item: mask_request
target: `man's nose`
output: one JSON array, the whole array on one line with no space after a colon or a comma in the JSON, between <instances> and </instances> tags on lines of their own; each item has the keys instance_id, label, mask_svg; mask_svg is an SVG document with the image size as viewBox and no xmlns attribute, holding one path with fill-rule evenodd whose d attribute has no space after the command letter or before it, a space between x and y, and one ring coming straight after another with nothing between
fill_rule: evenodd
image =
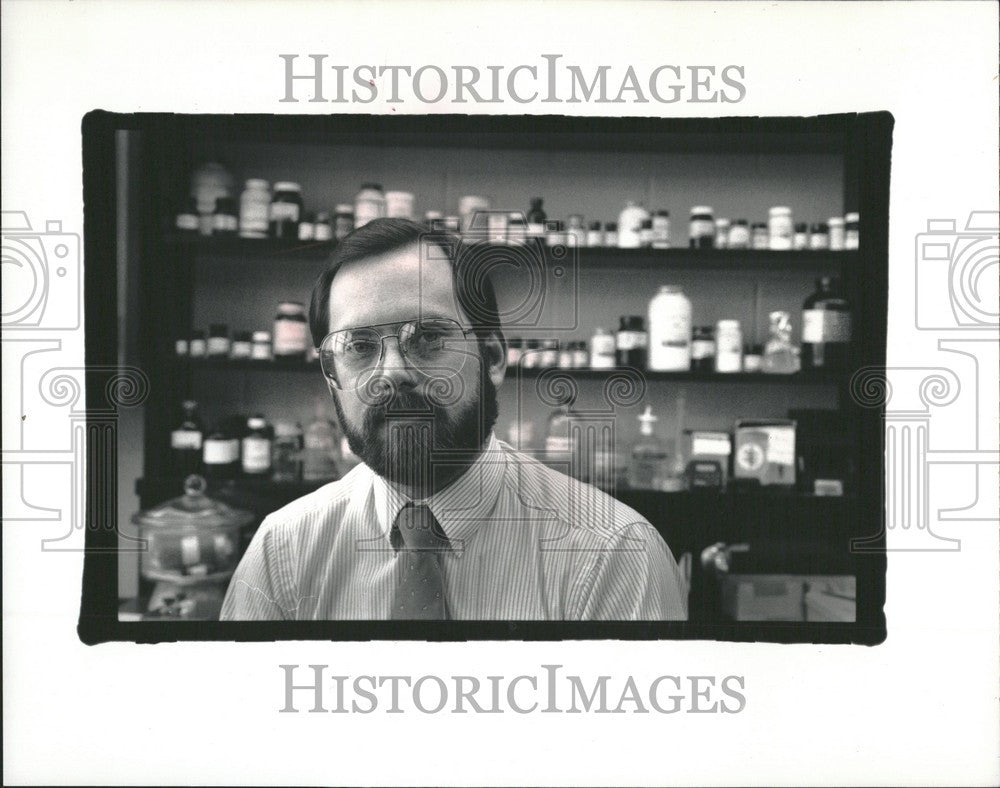
<instances>
[{"instance_id":1,"label":"man's nose","mask_svg":"<svg viewBox=\"0 0 1000 788\"><path fill-rule=\"evenodd\" d=\"M417 381L416 371L411 363L402 352L398 337L391 336L382 338L383 345L380 363L376 370L376 375L397 387L405 386L412 387L416 385Z\"/></svg>"}]
</instances>

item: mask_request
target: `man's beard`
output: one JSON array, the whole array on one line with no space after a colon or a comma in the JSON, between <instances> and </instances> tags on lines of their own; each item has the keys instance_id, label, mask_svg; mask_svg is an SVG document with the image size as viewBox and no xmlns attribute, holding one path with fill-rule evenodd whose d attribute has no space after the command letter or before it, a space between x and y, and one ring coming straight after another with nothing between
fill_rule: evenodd
<instances>
[{"instance_id":1,"label":"man's beard","mask_svg":"<svg viewBox=\"0 0 1000 788\"><path fill-rule=\"evenodd\" d=\"M351 450L374 471L387 480L428 494L445 486L459 476L477 457L496 421L498 414L497 391L485 368L479 376L477 389L454 404L441 404L412 390L397 390L389 401L368 405L360 427L347 420L336 393L333 397L335 409Z\"/></svg>"}]
</instances>

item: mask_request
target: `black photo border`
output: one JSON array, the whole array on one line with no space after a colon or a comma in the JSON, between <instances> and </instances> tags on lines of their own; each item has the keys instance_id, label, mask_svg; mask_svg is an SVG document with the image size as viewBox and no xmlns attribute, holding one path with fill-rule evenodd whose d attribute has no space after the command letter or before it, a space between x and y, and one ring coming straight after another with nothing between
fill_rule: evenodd
<instances>
[{"instance_id":1,"label":"black photo border","mask_svg":"<svg viewBox=\"0 0 1000 788\"><path fill-rule=\"evenodd\" d=\"M886 112L797 117L660 118L479 115L177 115L161 113L123 114L94 110L82 120L84 224L84 281L87 430L87 457L100 446L91 432L102 424L92 414L107 410L104 371L119 364L117 269L116 130L175 127L190 130L206 125L251 135L267 128L272 140L315 138L334 132L359 133L375 128L388 133L431 135L439 130L473 135L484 131L510 133L530 128L552 134L663 132L698 140L699 135L761 131L795 134L807 132L842 134L846 152L857 167L855 203L860 207L866 305L855 313L859 335L865 337L862 364L884 376L887 342L889 194L893 117ZM83 643L128 642L325 640L332 641L418 640L435 641L505 640L544 641L608 639L625 640L679 639L753 642L878 645L886 639L885 599L887 559L885 550L884 401L856 411L865 448L858 467L859 533L864 534L864 559L858 562L856 622L850 623L784 622L741 622L710 624L684 622L454 621L440 622L354 621L232 622L210 621L120 621L118 589L118 529L103 527L116 503L116 483L101 478L101 462L87 461L85 551L78 635Z\"/></svg>"}]
</instances>

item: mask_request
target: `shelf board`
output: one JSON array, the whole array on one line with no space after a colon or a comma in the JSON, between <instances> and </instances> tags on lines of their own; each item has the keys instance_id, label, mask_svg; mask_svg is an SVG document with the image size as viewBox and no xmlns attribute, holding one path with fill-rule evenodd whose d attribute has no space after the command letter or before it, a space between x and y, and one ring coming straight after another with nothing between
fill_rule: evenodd
<instances>
[{"instance_id":1,"label":"shelf board","mask_svg":"<svg viewBox=\"0 0 1000 788\"><path fill-rule=\"evenodd\" d=\"M754 373L721 373L697 371L675 372L665 372L638 370L633 368L593 369L524 368L508 368L506 378L510 380L518 378L533 379L546 374L550 376L565 376L581 380L605 380L617 374L638 374L648 382L686 382L718 384L820 385L836 385L845 375L831 371L815 372L801 372L789 375ZM293 361L269 361L210 359L185 360L176 358L175 364L193 371L242 371L266 373L306 373L321 375L321 370L318 362Z\"/></svg>"},{"instance_id":2,"label":"shelf board","mask_svg":"<svg viewBox=\"0 0 1000 788\"><path fill-rule=\"evenodd\" d=\"M168 248L192 252L202 256L237 257L257 259L276 258L308 261L325 260L336 246L335 242L297 241L273 239L254 239L235 236L202 236L195 233L189 234L169 233L164 240Z\"/></svg>"},{"instance_id":3,"label":"shelf board","mask_svg":"<svg viewBox=\"0 0 1000 788\"><path fill-rule=\"evenodd\" d=\"M797 269L811 272L820 269L835 271L857 259L856 251L788 251L673 248L669 249L622 249L610 247L581 247L570 254L569 260L576 260L582 268L618 268L688 270L724 270L793 271ZM248 239L237 237L208 237L197 235L182 235L174 233L167 236L167 245L172 248L191 251L201 257L239 257L253 259L279 258L291 261L308 261L325 260L336 246L336 242L305 242L270 239ZM531 254L529 248L497 243L498 251ZM552 264L566 264L566 255L554 255L546 248L547 263Z\"/></svg>"},{"instance_id":4,"label":"shelf board","mask_svg":"<svg viewBox=\"0 0 1000 788\"><path fill-rule=\"evenodd\" d=\"M849 494L842 496L820 496L796 490L748 490L717 493L696 491L668 492L621 487L616 491L617 496L627 502L643 500L649 502L657 501L692 502L708 504L726 501L743 501L760 506L772 503L779 505L794 505L798 503L815 502L821 505L835 506L846 501L854 501L857 497ZM264 478L239 477L231 479L209 479L209 494L228 493L269 494L298 497L309 493L335 480L282 482ZM184 481L181 477L166 476L136 479L136 490L140 495L144 491L177 489L177 496L183 493Z\"/></svg>"}]
</instances>

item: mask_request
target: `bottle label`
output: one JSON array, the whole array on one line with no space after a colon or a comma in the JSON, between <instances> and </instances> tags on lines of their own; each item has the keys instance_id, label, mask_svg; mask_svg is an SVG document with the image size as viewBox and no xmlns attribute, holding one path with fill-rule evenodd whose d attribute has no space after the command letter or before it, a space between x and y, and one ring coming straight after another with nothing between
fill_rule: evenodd
<instances>
[{"instance_id":1,"label":"bottle label","mask_svg":"<svg viewBox=\"0 0 1000 788\"><path fill-rule=\"evenodd\" d=\"M275 222L287 221L290 222L299 222L300 206L294 202L271 202L269 211L270 221Z\"/></svg>"},{"instance_id":2,"label":"bottle label","mask_svg":"<svg viewBox=\"0 0 1000 788\"><path fill-rule=\"evenodd\" d=\"M176 227L181 230L195 231L199 229L199 218L193 214L178 214L176 218Z\"/></svg>"},{"instance_id":3,"label":"bottle label","mask_svg":"<svg viewBox=\"0 0 1000 788\"><path fill-rule=\"evenodd\" d=\"M803 342L812 344L825 343L845 343L851 341L851 317L850 313L843 311L819 309L803 310Z\"/></svg>"},{"instance_id":4,"label":"bottle label","mask_svg":"<svg viewBox=\"0 0 1000 788\"><path fill-rule=\"evenodd\" d=\"M625 351L647 347L647 335L645 332L633 331L619 331L617 334L617 346L618 350Z\"/></svg>"},{"instance_id":5,"label":"bottle label","mask_svg":"<svg viewBox=\"0 0 1000 788\"><path fill-rule=\"evenodd\" d=\"M230 341L228 337L209 337L207 341L207 353L214 356L221 355L228 355L230 348Z\"/></svg>"},{"instance_id":6,"label":"bottle label","mask_svg":"<svg viewBox=\"0 0 1000 788\"><path fill-rule=\"evenodd\" d=\"M214 439L206 439L204 442L203 455L203 460L206 465L228 465L237 461L239 457L239 442L235 439L226 439L222 440Z\"/></svg>"},{"instance_id":7,"label":"bottle label","mask_svg":"<svg viewBox=\"0 0 1000 788\"><path fill-rule=\"evenodd\" d=\"M269 203L262 201L245 200L241 202L240 217L240 229L245 232L262 233L266 234L268 229L268 223Z\"/></svg>"},{"instance_id":8,"label":"bottle label","mask_svg":"<svg viewBox=\"0 0 1000 788\"><path fill-rule=\"evenodd\" d=\"M200 450L202 447L202 432L194 430L174 430L171 434L171 448L175 450Z\"/></svg>"},{"instance_id":9,"label":"bottle label","mask_svg":"<svg viewBox=\"0 0 1000 788\"><path fill-rule=\"evenodd\" d=\"M268 470L271 465L271 443L269 439L253 436L248 436L242 440L242 463L244 471L248 473L258 473Z\"/></svg>"},{"instance_id":10,"label":"bottle label","mask_svg":"<svg viewBox=\"0 0 1000 788\"><path fill-rule=\"evenodd\" d=\"M308 344L307 333L307 324L303 322L290 320L276 320L275 325L273 347L274 355L292 355L305 353Z\"/></svg>"}]
</instances>

